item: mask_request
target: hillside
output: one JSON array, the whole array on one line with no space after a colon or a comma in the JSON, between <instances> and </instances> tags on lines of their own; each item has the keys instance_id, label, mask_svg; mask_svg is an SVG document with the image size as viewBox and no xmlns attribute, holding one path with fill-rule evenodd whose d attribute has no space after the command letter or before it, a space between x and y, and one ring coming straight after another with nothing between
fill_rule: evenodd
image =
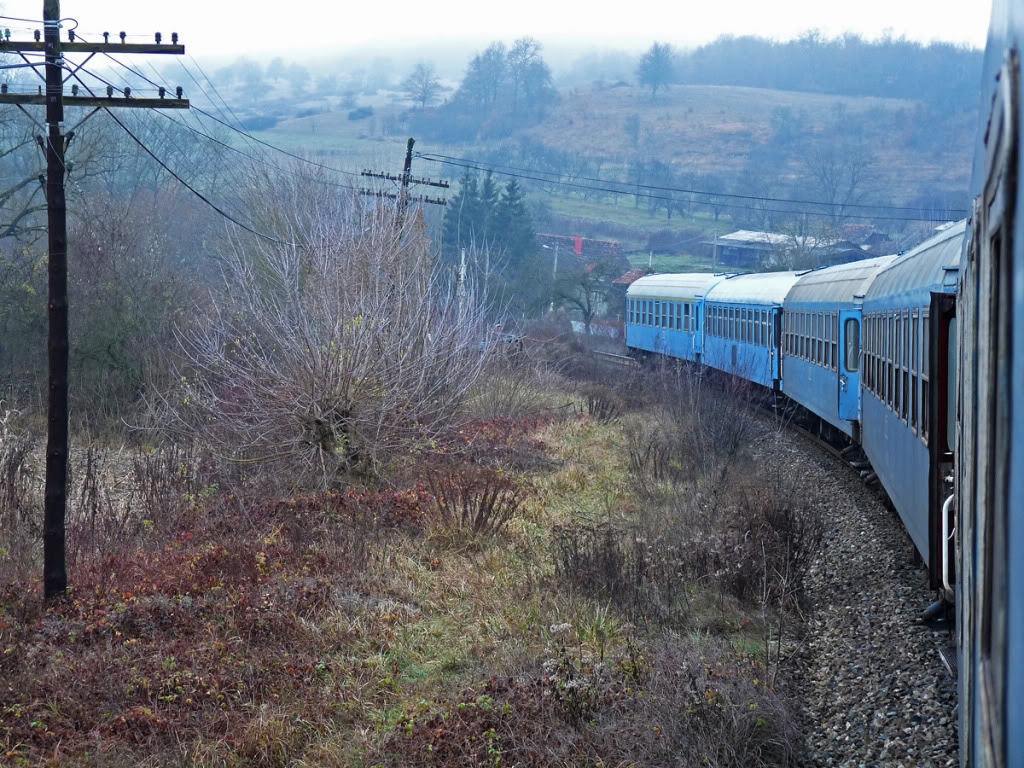
<instances>
[{"instance_id":1,"label":"hillside","mask_svg":"<svg viewBox=\"0 0 1024 768\"><path fill-rule=\"evenodd\" d=\"M850 146L863 153L863 200L904 204L947 199L956 208L969 177L968 151L976 119L971 111L938 115L928 104L906 99L844 96L735 86L675 85L651 98L649 91L626 85L566 89L538 122L500 140L448 143L417 137L417 150L517 166L532 161L523 153L526 146L573 160L577 174L614 180L627 178L631 163L661 161L679 178L699 186L713 175L723 189L788 198L806 198L814 193L806 184L808 154L813 147ZM627 195L609 195L523 182L534 204L539 226L620 240L630 251L648 249L652 233L710 234L717 224L721 231L750 224L732 220L744 211L721 210L717 223L710 211L694 206L668 218L665 211L648 211L647 202ZM327 158L334 167L357 170L368 167L399 168L414 114L395 95L379 94L374 100L374 115L362 120L349 120L344 109L280 121L273 129L255 134L272 143ZM417 159L414 169L425 176L457 178L462 170ZM900 223L900 227L927 229L926 225Z\"/></svg>"}]
</instances>

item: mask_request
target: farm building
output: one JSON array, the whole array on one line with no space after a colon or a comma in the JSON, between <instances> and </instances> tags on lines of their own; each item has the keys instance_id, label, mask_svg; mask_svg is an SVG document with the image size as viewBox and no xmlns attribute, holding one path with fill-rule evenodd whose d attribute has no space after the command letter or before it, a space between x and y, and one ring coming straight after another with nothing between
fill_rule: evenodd
<instances>
[{"instance_id":1,"label":"farm building","mask_svg":"<svg viewBox=\"0 0 1024 768\"><path fill-rule=\"evenodd\" d=\"M746 230L740 230L703 243L717 249L716 264L725 267L735 267L745 269L757 269L765 267L812 266L845 263L866 258L874 254L869 250L847 240L827 240L806 236L793 236L785 234Z\"/></svg>"}]
</instances>

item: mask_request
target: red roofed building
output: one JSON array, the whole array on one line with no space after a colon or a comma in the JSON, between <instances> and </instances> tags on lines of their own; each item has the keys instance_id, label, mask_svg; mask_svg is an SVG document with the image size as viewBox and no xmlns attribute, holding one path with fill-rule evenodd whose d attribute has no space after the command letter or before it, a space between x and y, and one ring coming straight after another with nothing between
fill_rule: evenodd
<instances>
[{"instance_id":1,"label":"red roofed building","mask_svg":"<svg viewBox=\"0 0 1024 768\"><path fill-rule=\"evenodd\" d=\"M538 246L546 251L557 251L559 259L573 259L560 262L566 267L574 262L580 266L595 265L599 263L606 265L611 272L628 271L630 264L618 242L573 236L538 233L535 235Z\"/></svg>"}]
</instances>

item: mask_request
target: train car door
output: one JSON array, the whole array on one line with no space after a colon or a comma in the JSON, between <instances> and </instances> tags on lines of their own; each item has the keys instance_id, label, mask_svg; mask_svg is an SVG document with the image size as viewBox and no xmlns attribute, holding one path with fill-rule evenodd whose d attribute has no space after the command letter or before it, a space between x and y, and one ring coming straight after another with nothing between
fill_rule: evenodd
<instances>
[{"instance_id":1,"label":"train car door","mask_svg":"<svg viewBox=\"0 0 1024 768\"><path fill-rule=\"evenodd\" d=\"M841 361L839 367L839 418L858 422L860 414L860 355L861 335L860 330L861 314L860 310L840 311L839 324L839 344Z\"/></svg>"}]
</instances>

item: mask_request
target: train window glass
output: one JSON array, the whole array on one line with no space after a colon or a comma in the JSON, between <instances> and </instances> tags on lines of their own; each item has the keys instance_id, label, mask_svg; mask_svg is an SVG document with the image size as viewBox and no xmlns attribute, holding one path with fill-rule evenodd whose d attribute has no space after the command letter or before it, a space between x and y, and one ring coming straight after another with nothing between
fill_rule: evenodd
<instances>
[{"instance_id":1,"label":"train window glass","mask_svg":"<svg viewBox=\"0 0 1024 768\"><path fill-rule=\"evenodd\" d=\"M914 310L912 314L912 326L911 387L910 425L916 434L918 421L918 406L919 402L918 387L918 375L920 368L919 352L920 348L920 316L918 311Z\"/></svg>"},{"instance_id":2,"label":"train window glass","mask_svg":"<svg viewBox=\"0 0 1024 768\"><path fill-rule=\"evenodd\" d=\"M921 371L920 375L921 383L920 435L926 444L928 440L929 424L929 387L930 367L931 363L929 353L929 333L928 312L924 311L921 320L922 330L922 350Z\"/></svg>"},{"instance_id":3,"label":"train window glass","mask_svg":"<svg viewBox=\"0 0 1024 768\"><path fill-rule=\"evenodd\" d=\"M911 399L910 392L910 383L911 379L909 367L910 359L910 350L911 328L909 314L909 310L903 312L903 338L902 357L903 361L902 366L902 384L903 388L902 403L902 419L909 424L909 412Z\"/></svg>"},{"instance_id":4,"label":"train window glass","mask_svg":"<svg viewBox=\"0 0 1024 768\"><path fill-rule=\"evenodd\" d=\"M825 345L824 368L831 368L831 312L826 312L825 315L823 339Z\"/></svg>"},{"instance_id":5,"label":"train window glass","mask_svg":"<svg viewBox=\"0 0 1024 768\"><path fill-rule=\"evenodd\" d=\"M804 355L804 351L803 322L804 314L802 312L795 314L796 332L796 347L795 354L798 358L802 359Z\"/></svg>"},{"instance_id":6,"label":"train window glass","mask_svg":"<svg viewBox=\"0 0 1024 768\"><path fill-rule=\"evenodd\" d=\"M855 372L859 370L859 357L860 349L859 324L855 318L849 318L845 324L845 355L846 359L845 364L847 370L851 372Z\"/></svg>"},{"instance_id":7,"label":"train window glass","mask_svg":"<svg viewBox=\"0 0 1024 768\"><path fill-rule=\"evenodd\" d=\"M824 327L824 323L825 317L823 313L817 313L816 344L816 363L821 366L825 366L824 351L823 353Z\"/></svg>"},{"instance_id":8,"label":"train window glass","mask_svg":"<svg viewBox=\"0 0 1024 768\"><path fill-rule=\"evenodd\" d=\"M753 343L753 321L754 311L749 309L746 312L746 341L749 343Z\"/></svg>"},{"instance_id":9,"label":"train window glass","mask_svg":"<svg viewBox=\"0 0 1024 768\"><path fill-rule=\"evenodd\" d=\"M629 321L631 324L635 324L636 304L636 299L631 299L629 303Z\"/></svg>"},{"instance_id":10,"label":"train window glass","mask_svg":"<svg viewBox=\"0 0 1024 768\"><path fill-rule=\"evenodd\" d=\"M645 310L644 314L645 318L645 325L649 327L653 325L653 301L648 298L645 302Z\"/></svg>"},{"instance_id":11,"label":"train window glass","mask_svg":"<svg viewBox=\"0 0 1024 768\"><path fill-rule=\"evenodd\" d=\"M695 330L694 325L695 316L691 312L691 305L687 304L683 306L684 318L684 329L691 332Z\"/></svg>"},{"instance_id":12,"label":"train window glass","mask_svg":"<svg viewBox=\"0 0 1024 768\"><path fill-rule=\"evenodd\" d=\"M901 382L900 359L900 344L902 336L902 320L901 315L897 314L893 319L894 324L893 361L893 387L894 391L893 406L897 416L899 416L900 410L900 397L902 389Z\"/></svg>"},{"instance_id":13,"label":"train window glass","mask_svg":"<svg viewBox=\"0 0 1024 768\"><path fill-rule=\"evenodd\" d=\"M741 342L749 342L748 332L749 328L748 321L749 310L744 308L740 310L741 325L740 323L740 338Z\"/></svg>"},{"instance_id":14,"label":"train window glass","mask_svg":"<svg viewBox=\"0 0 1024 768\"><path fill-rule=\"evenodd\" d=\"M801 321L801 358L807 360L810 346L808 334L809 328L809 315L805 312L800 313Z\"/></svg>"}]
</instances>

